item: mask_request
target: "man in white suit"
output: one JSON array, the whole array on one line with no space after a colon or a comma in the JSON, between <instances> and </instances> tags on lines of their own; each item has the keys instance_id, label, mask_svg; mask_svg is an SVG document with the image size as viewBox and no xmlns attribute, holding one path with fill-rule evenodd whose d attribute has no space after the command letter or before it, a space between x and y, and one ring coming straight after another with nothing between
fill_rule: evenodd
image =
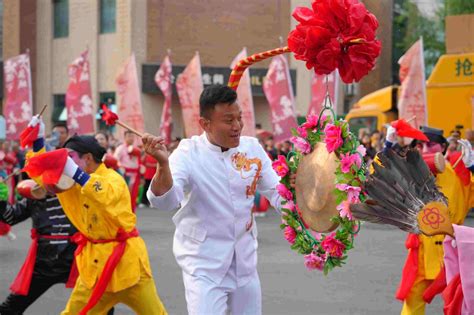
<instances>
[{"instance_id":1,"label":"man in white suit","mask_svg":"<svg viewBox=\"0 0 474 315\"><path fill-rule=\"evenodd\" d=\"M242 113L237 102L237 96L234 90L226 86L215 85L206 88L202 93L200 99L200 124L205 133L182 141L176 150L169 157L161 138L147 135L143 139L145 151L157 159L159 167L147 193L151 205L161 210L179 210L173 218L176 227L173 250L178 264L182 269L186 295L187 306L189 314L261 314L261 288L257 268L257 229L251 211L256 190L263 194L276 209L281 208L276 186L279 182L279 178L272 168L270 160L256 138L241 136L242 126Z\"/></svg>"}]
</instances>

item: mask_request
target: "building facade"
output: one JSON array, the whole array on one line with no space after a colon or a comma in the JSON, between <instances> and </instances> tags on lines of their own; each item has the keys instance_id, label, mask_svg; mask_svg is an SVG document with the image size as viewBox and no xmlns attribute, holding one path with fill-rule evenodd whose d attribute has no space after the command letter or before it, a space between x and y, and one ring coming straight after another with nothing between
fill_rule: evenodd
<instances>
[{"instance_id":1,"label":"building facade","mask_svg":"<svg viewBox=\"0 0 474 315\"><path fill-rule=\"evenodd\" d=\"M175 75L179 73L198 50L200 54L204 83L226 83L230 72L229 64L245 45L249 54L278 47L295 24L290 12L297 6L309 5L310 0L271 0L235 1L208 0L198 1L152 0L1 0L3 4L3 59L22 53L28 49L31 57L34 107L36 111L45 104L50 104L44 117L49 129L54 122L64 119L65 93L68 85L67 66L88 47L89 53L92 96L95 107L110 98L117 103L115 80L117 72L131 54L135 53L142 92L141 97L147 132L156 133L159 127L163 98L154 83L153 77L163 57L170 51ZM269 107L262 90L262 84L269 62L265 61L253 67L251 77L254 99L256 122L266 129L271 129ZM389 62L385 65L391 57L384 56L389 49L385 49L374 72L356 87L342 88L339 93L344 97L344 91L355 91L346 104L355 101L359 93L365 94L385 85L391 78ZM310 73L302 62L296 61L290 56L290 64L296 98L297 113L305 116L310 100ZM378 17L382 27L380 32L385 47L391 47L391 20L392 0L365 0L367 5ZM176 91L173 96L173 137L183 136L183 121ZM342 106L338 106L341 115L344 110ZM390 36L383 36L389 28Z\"/></svg>"}]
</instances>

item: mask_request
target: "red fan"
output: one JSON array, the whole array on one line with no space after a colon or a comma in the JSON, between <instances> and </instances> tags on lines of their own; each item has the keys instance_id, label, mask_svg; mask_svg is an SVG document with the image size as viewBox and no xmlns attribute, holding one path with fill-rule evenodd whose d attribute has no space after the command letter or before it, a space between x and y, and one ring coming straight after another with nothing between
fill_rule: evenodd
<instances>
[{"instance_id":1,"label":"red fan","mask_svg":"<svg viewBox=\"0 0 474 315\"><path fill-rule=\"evenodd\" d=\"M397 134L401 137L407 137L419 140L428 142L429 140L427 136L421 131L411 126L408 122L403 119L398 119L400 120L392 121L391 126L397 130Z\"/></svg>"}]
</instances>

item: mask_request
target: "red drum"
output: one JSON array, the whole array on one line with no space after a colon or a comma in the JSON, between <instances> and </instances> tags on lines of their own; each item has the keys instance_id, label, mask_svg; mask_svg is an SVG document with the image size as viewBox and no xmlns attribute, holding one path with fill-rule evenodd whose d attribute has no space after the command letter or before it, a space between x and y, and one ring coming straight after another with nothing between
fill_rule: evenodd
<instances>
[{"instance_id":1,"label":"red drum","mask_svg":"<svg viewBox=\"0 0 474 315\"><path fill-rule=\"evenodd\" d=\"M426 163L433 174L436 175L440 173L443 173L445 169L445 160L443 154L439 152L435 153L426 153L422 155L422 157L425 162Z\"/></svg>"},{"instance_id":2,"label":"red drum","mask_svg":"<svg viewBox=\"0 0 474 315\"><path fill-rule=\"evenodd\" d=\"M28 179L29 180L24 180L19 182L16 188L18 192L21 196L25 198L37 200L44 199L46 196L46 190L35 182L34 180Z\"/></svg>"},{"instance_id":3,"label":"red drum","mask_svg":"<svg viewBox=\"0 0 474 315\"><path fill-rule=\"evenodd\" d=\"M105 154L107 155L104 155L103 161L106 167L109 168L116 170L120 167L118 165L118 161L113 155L109 154Z\"/></svg>"}]
</instances>

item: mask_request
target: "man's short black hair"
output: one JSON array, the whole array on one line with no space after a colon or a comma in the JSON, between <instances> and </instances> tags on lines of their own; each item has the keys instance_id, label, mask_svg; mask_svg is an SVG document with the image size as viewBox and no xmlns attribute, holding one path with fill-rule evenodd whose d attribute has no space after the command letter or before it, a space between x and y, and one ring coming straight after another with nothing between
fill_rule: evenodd
<instances>
[{"instance_id":1,"label":"man's short black hair","mask_svg":"<svg viewBox=\"0 0 474 315\"><path fill-rule=\"evenodd\" d=\"M57 127L61 127L65 129L68 134L69 132L69 130L66 123L62 122L58 122L53 125L53 129Z\"/></svg>"},{"instance_id":2,"label":"man's short black hair","mask_svg":"<svg viewBox=\"0 0 474 315\"><path fill-rule=\"evenodd\" d=\"M211 85L205 88L201 94L199 102L200 104L200 116L203 117L209 118L211 112L217 104L233 104L237 98L237 94L234 90L227 86L218 84L219 85Z\"/></svg>"},{"instance_id":3,"label":"man's short black hair","mask_svg":"<svg viewBox=\"0 0 474 315\"><path fill-rule=\"evenodd\" d=\"M69 138L66 142L63 147L68 148L77 152L81 158L83 154L91 153L95 162L101 164L103 156L106 154L106 150L100 146L98 142L94 136L84 135L79 136L75 134L73 137Z\"/></svg>"}]
</instances>

